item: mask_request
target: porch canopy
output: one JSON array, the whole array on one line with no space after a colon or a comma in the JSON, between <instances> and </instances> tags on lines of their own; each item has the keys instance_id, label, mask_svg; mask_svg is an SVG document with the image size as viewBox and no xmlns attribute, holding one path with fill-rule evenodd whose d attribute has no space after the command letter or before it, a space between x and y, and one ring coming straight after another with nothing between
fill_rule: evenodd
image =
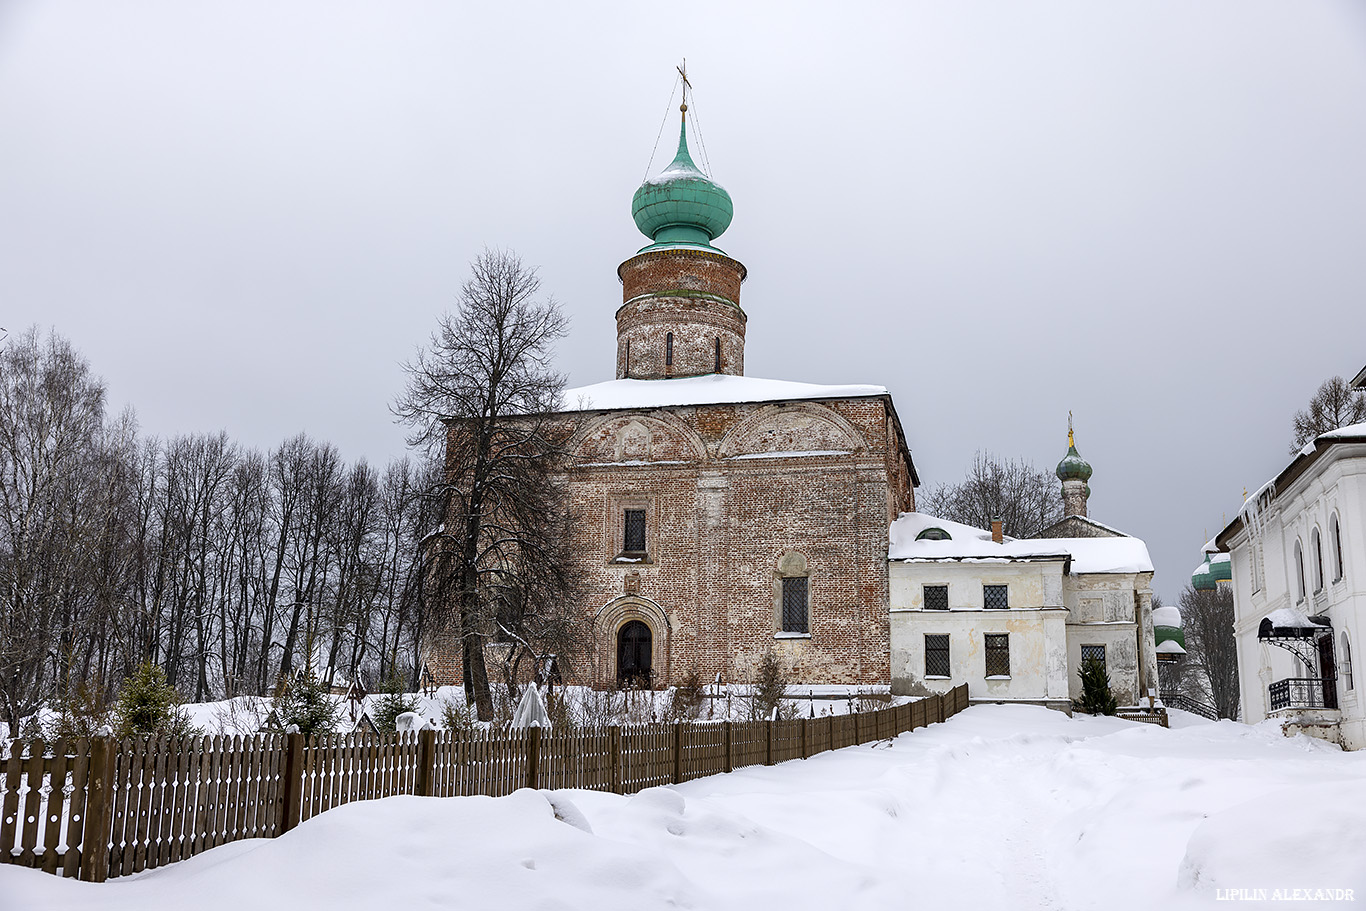
<instances>
[{"instance_id":1,"label":"porch canopy","mask_svg":"<svg viewBox=\"0 0 1366 911\"><path fill-rule=\"evenodd\" d=\"M1283 607L1271 612L1260 621L1258 632L1258 640L1297 639L1313 639L1318 632L1331 628L1326 625L1310 619L1307 615L1292 607Z\"/></svg>"}]
</instances>

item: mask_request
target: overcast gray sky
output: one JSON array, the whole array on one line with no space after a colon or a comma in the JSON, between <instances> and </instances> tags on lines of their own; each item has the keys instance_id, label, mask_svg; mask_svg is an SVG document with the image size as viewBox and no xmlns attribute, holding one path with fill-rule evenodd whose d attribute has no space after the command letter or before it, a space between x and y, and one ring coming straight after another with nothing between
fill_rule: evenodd
<instances>
[{"instance_id":1,"label":"overcast gray sky","mask_svg":"<svg viewBox=\"0 0 1366 911\"><path fill-rule=\"evenodd\" d=\"M1163 597L1173 597L1199 559L1198 549L1254 488L1286 463L1292 416L1322 380L1366 363L1366 3L1344 2L981 2L669 4L336 2L0 2L0 326L48 325L75 342L109 384L113 405L133 404L149 435L225 430L240 442L265 449L301 430L380 464L404 452L387 407L404 382L400 366L452 302L468 263L485 245L515 249L574 320L560 360L575 386L613 377L618 264L644 244L628 213L666 112L675 64L686 55L712 171L735 199L735 222L717 244L747 265L748 374L815 382L885 384L892 392L926 485L959 479L978 448L1051 466L1064 454L1067 411L1074 411L1080 452L1095 466L1091 516L1147 539ZM655 168L670 158L673 114Z\"/></svg>"}]
</instances>

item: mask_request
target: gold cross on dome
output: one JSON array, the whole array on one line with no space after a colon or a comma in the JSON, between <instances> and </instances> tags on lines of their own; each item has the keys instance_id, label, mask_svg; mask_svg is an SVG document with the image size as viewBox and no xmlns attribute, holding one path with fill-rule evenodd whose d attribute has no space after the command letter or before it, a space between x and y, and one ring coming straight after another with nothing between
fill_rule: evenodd
<instances>
[{"instance_id":1,"label":"gold cross on dome","mask_svg":"<svg viewBox=\"0 0 1366 911\"><path fill-rule=\"evenodd\" d=\"M686 58L684 58L681 66L676 67L682 80L683 90L683 99L680 108L681 112L686 113L687 109L687 99L688 93L691 89L691 85L686 70Z\"/></svg>"}]
</instances>

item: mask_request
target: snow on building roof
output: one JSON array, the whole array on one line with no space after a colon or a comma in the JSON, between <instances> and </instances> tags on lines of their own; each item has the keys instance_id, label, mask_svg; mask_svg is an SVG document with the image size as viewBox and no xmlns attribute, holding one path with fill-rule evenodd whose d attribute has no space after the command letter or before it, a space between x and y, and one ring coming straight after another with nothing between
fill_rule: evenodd
<instances>
[{"instance_id":1,"label":"snow on building roof","mask_svg":"<svg viewBox=\"0 0 1366 911\"><path fill-rule=\"evenodd\" d=\"M621 379L565 390L560 411L583 411L629 409L714 404L879 396L887 394L886 387L875 385L825 385L719 374L710 374L705 376L656 380Z\"/></svg>"},{"instance_id":2,"label":"snow on building roof","mask_svg":"<svg viewBox=\"0 0 1366 911\"><path fill-rule=\"evenodd\" d=\"M1153 572L1153 566L1144 542L1134 537L1006 539L1000 544L993 542L989 531L919 513L903 513L891 526L889 532L889 559L911 562L941 562L946 561L999 562L1071 558L1071 573L1110 573ZM916 539L921 532L931 527L943 529L950 534L950 540Z\"/></svg>"},{"instance_id":3,"label":"snow on building roof","mask_svg":"<svg viewBox=\"0 0 1366 911\"><path fill-rule=\"evenodd\" d=\"M1155 649L1158 654L1185 654L1188 652L1174 639L1167 639L1157 644Z\"/></svg>"}]
</instances>

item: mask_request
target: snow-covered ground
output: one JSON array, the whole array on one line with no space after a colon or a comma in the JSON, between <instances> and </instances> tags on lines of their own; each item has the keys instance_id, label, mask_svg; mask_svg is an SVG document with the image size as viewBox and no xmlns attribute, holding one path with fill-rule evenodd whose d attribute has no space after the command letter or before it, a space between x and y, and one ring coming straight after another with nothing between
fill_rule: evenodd
<instances>
[{"instance_id":1,"label":"snow-covered ground","mask_svg":"<svg viewBox=\"0 0 1366 911\"><path fill-rule=\"evenodd\" d=\"M1347 753L1302 737L1287 739L1272 727L1206 722L1179 713L1173 730L1103 718L1077 717L1027 706L979 706L939 724L884 742L624 796L579 791L523 792L502 799L397 797L332 809L278 839L236 843L134 878L94 886L0 865L0 908L255 911L278 908L719 909L1178 909L1215 907L1221 898L1246 897L1258 890L1349 890L1366 903L1366 753Z\"/></svg>"}]
</instances>

